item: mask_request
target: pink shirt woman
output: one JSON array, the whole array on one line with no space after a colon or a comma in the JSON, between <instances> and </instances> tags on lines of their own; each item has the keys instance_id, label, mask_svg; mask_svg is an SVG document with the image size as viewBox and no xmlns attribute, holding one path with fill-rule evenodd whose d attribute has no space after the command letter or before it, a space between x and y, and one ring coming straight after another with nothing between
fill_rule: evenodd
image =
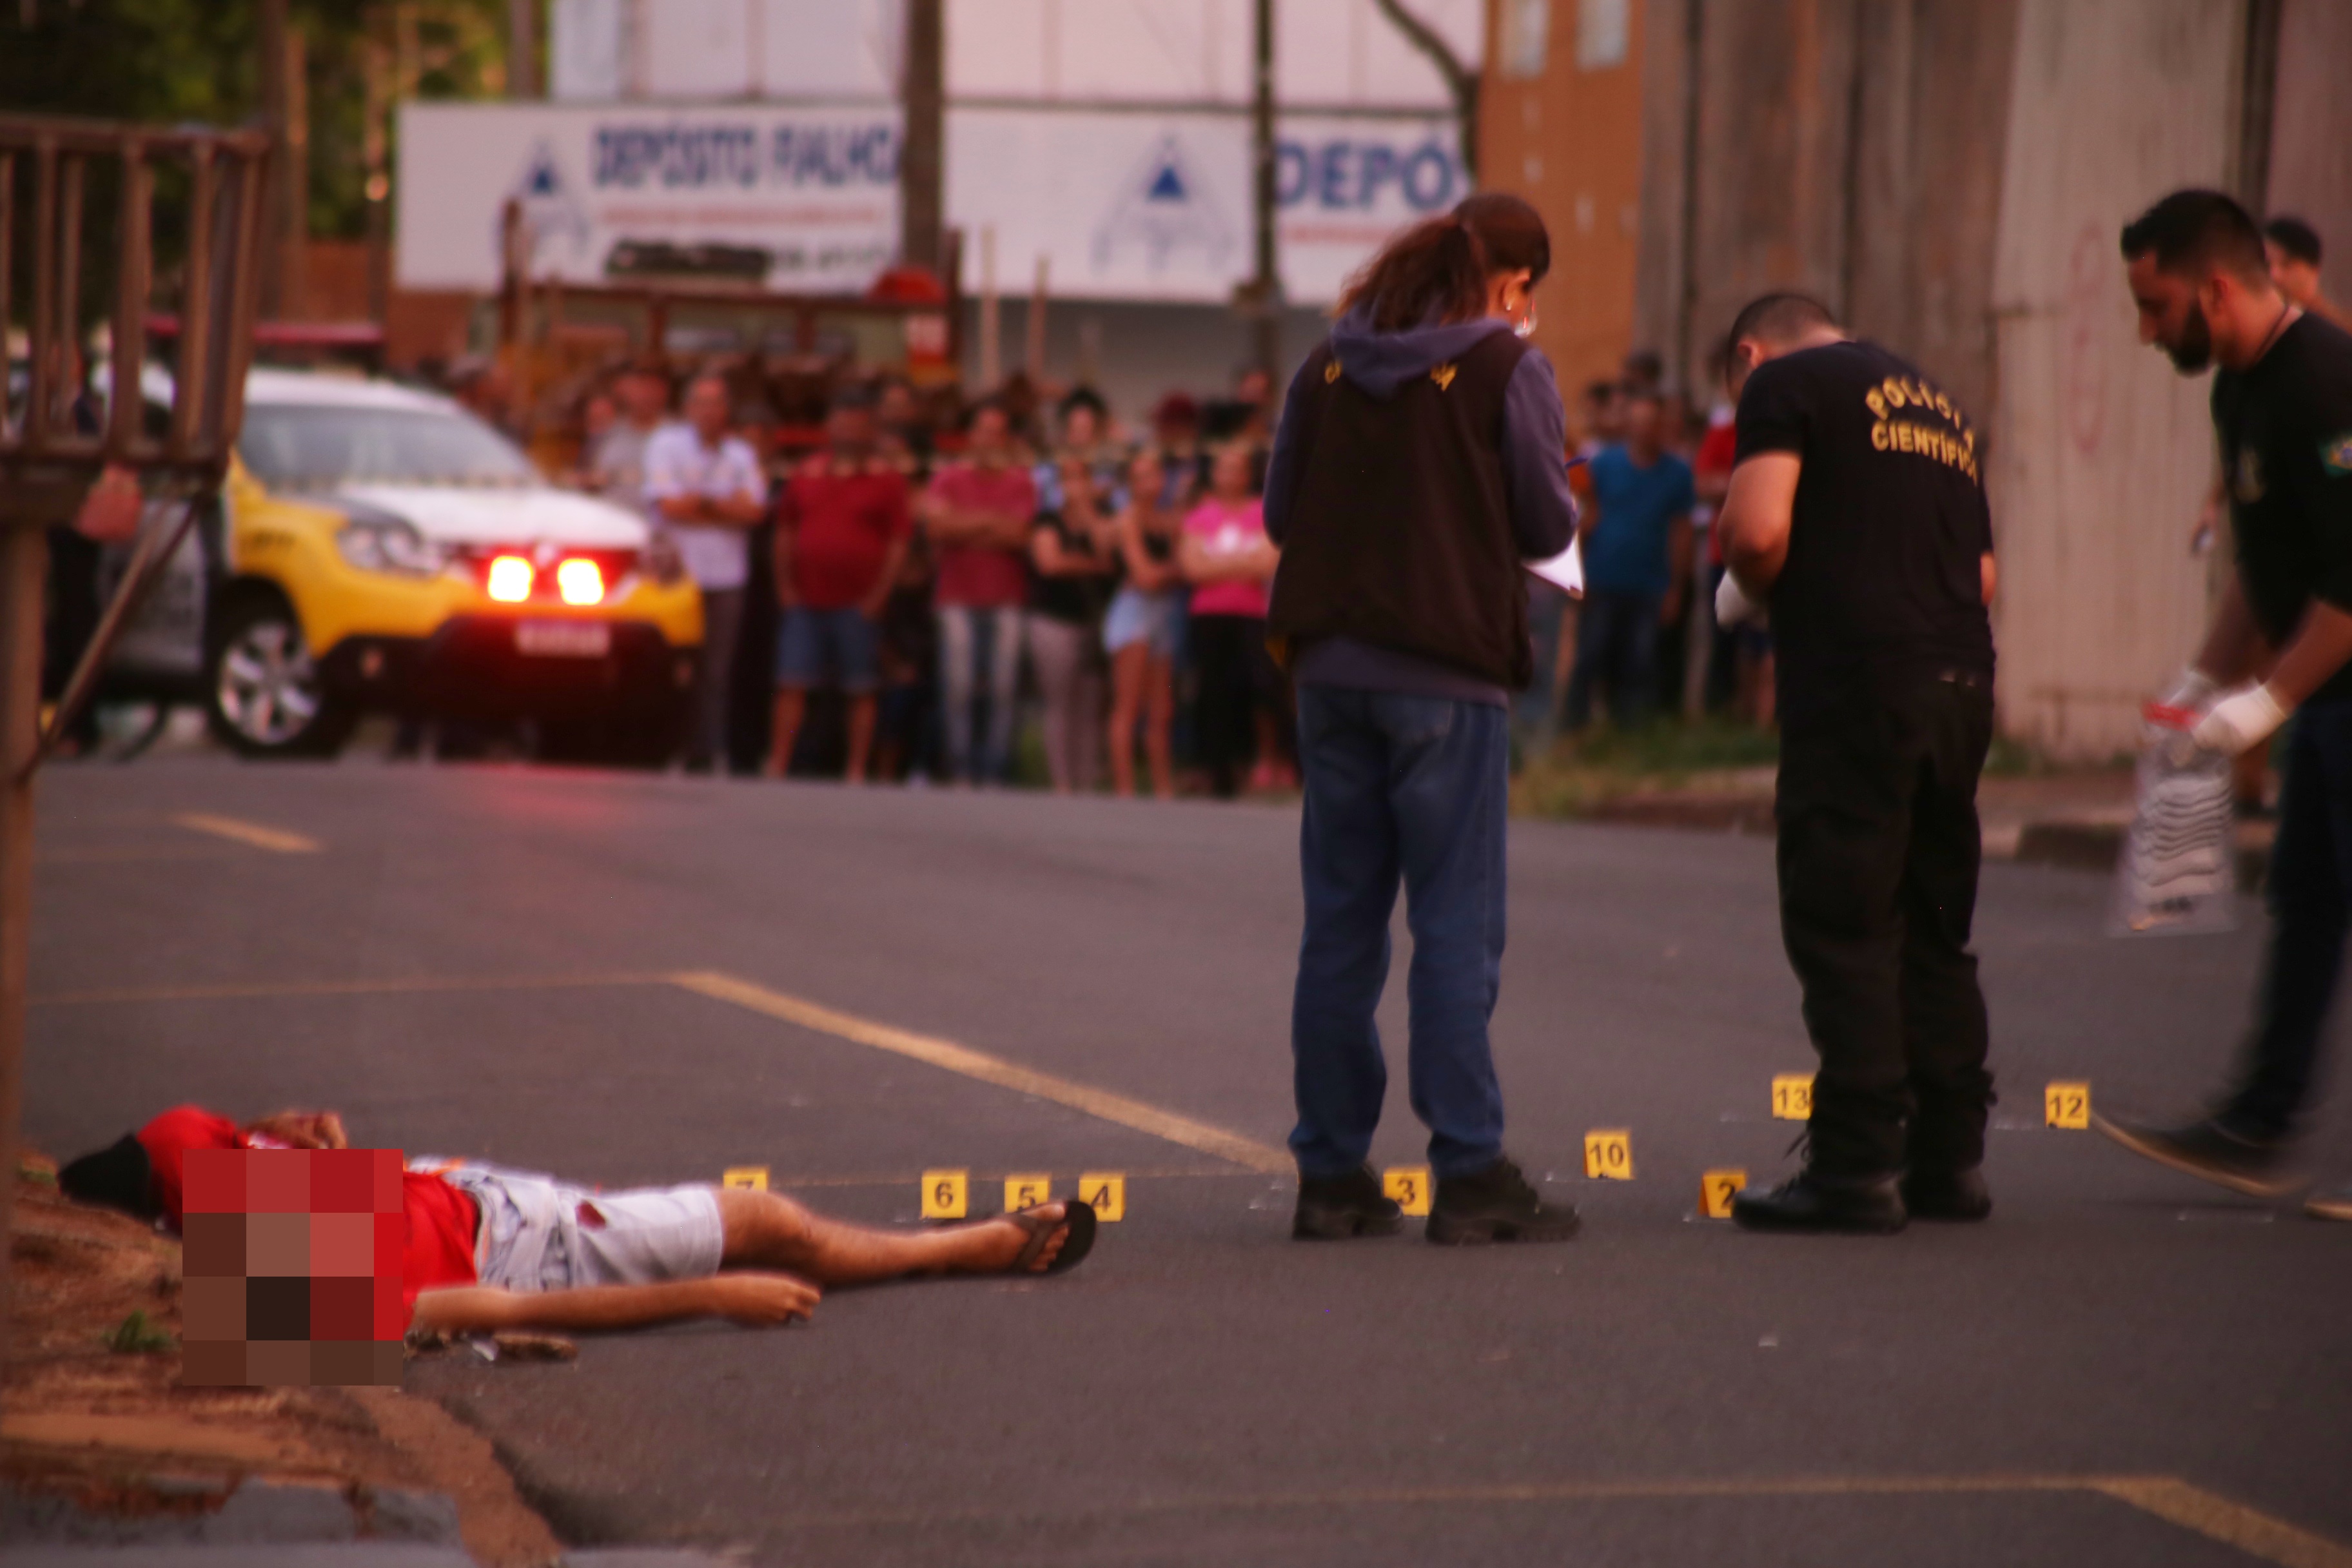
<instances>
[{"instance_id":1,"label":"pink shirt woman","mask_svg":"<svg viewBox=\"0 0 2352 1568\"><path fill-rule=\"evenodd\" d=\"M1204 500L1186 517L1182 528L1202 555L1212 561L1253 556L1268 546L1261 500L1252 496L1234 500L1212 496ZM1255 575L1206 582L1193 590L1190 609L1193 616L1222 615L1264 617L1268 610L1266 581Z\"/></svg>"}]
</instances>

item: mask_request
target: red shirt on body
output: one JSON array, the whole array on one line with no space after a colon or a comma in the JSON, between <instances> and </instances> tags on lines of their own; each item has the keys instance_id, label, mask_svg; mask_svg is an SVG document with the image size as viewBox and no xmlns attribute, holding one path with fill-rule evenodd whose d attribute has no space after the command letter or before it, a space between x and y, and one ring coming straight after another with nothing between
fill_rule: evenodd
<instances>
[{"instance_id":1,"label":"red shirt on body","mask_svg":"<svg viewBox=\"0 0 2352 1568\"><path fill-rule=\"evenodd\" d=\"M403 1194L408 1236L403 1256L403 1304L412 1315L417 1294L424 1289L471 1285L478 1280L473 1255L480 1212L473 1198L434 1174L404 1170ZM246 1135L233 1121L193 1105L184 1105L160 1114L136 1134L150 1161L157 1199L173 1230L181 1228L183 1215L183 1165L189 1149L237 1149L280 1146Z\"/></svg>"},{"instance_id":2,"label":"red shirt on body","mask_svg":"<svg viewBox=\"0 0 2352 1568\"><path fill-rule=\"evenodd\" d=\"M938 551L937 604L944 607L1020 607L1027 599L1027 559L1024 549L943 544ZM1026 523L1037 511L1037 492L1027 466L1008 463L999 468L964 462L942 468L931 480L930 491L951 509L1016 512Z\"/></svg>"},{"instance_id":3,"label":"red shirt on body","mask_svg":"<svg viewBox=\"0 0 2352 1568\"><path fill-rule=\"evenodd\" d=\"M814 610L832 610L857 606L873 595L893 543L910 535L912 525L908 488L903 475L877 464L839 464L826 455L811 458L789 479L779 502L779 524L792 533L792 586L800 605Z\"/></svg>"}]
</instances>

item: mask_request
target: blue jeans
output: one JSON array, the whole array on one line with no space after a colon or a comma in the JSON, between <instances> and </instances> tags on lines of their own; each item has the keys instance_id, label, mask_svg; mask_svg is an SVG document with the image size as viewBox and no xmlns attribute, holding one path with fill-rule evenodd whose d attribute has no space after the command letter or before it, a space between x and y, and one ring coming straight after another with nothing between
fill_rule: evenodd
<instances>
[{"instance_id":1,"label":"blue jeans","mask_svg":"<svg viewBox=\"0 0 2352 1568\"><path fill-rule=\"evenodd\" d=\"M1434 698L1311 686L1297 692L1299 750L1305 793L1300 847L1305 914L1292 1026L1298 1122L1289 1144L1307 1178L1349 1173L1365 1163L1384 1100L1387 1073L1374 1016L1390 966L1390 920L1402 880L1413 946L1409 979L1411 1106L1429 1130L1431 1163L1439 1176L1471 1174L1500 1158L1504 1112L1487 1037L1505 946L1508 718L1502 707Z\"/></svg>"},{"instance_id":2,"label":"blue jeans","mask_svg":"<svg viewBox=\"0 0 2352 1568\"><path fill-rule=\"evenodd\" d=\"M784 612L779 633L775 683L782 689L806 690L831 685L850 695L871 695L878 686L878 628L855 605L823 610L796 605Z\"/></svg>"},{"instance_id":3,"label":"blue jeans","mask_svg":"<svg viewBox=\"0 0 2352 1568\"><path fill-rule=\"evenodd\" d=\"M958 780L994 784L1009 777L1024 624L1024 611L1015 606L942 606L939 608L940 681L950 773ZM985 697L988 721L975 743L975 699Z\"/></svg>"},{"instance_id":4,"label":"blue jeans","mask_svg":"<svg viewBox=\"0 0 2352 1568\"><path fill-rule=\"evenodd\" d=\"M2352 700L2311 702L2295 716L2286 744L2279 826L2270 861L2268 898L2273 921L2254 1029L2247 1044L2236 1089L2221 1117L2233 1130L2261 1139L2283 1138L2295 1131L2309 1100L2314 1073L2352 921Z\"/></svg>"},{"instance_id":5,"label":"blue jeans","mask_svg":"<svg viewBox=\"0 0 2352 1568\"><path fill-rule=\"evenodd\" d=\"M1565 725L1571 731L1581 730L1590 721L1594 680L1606 681L1612 720L1621 729L1637 724L1648 716L1656 695L1656 653L1661 600L1658 595L1589 589L1582 601L1577 630L1576 658L1568 692Z\"/></svg>"}]
</instances>

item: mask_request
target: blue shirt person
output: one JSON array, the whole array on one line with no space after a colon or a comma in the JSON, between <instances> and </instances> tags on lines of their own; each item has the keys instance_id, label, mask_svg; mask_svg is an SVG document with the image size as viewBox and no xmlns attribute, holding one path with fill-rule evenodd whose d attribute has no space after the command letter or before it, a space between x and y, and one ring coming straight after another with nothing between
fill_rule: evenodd
<instances>
[{"instance_id":1,"label":"blue shirt person","mask_svg":"<svg viewBox=\"0 0 2352 1568\"><path fill-rule=\"evenodd\" d=\"M1567 700L1567 725L1574 731L1589 722L1595 682L1608 689L1612 717L1622 728L1641 721L1657 697L1655 652L1659 628L1680 616L1688 573L1692 511L1696 500L1692 468L1662 446L1663 406L1654 392L1634 393L1628 405L1625 440L1603 448L1590 463L1593 514L1582 535L1587 588L1578 626L1577 658Z\"/></svg>"}]
</instances>

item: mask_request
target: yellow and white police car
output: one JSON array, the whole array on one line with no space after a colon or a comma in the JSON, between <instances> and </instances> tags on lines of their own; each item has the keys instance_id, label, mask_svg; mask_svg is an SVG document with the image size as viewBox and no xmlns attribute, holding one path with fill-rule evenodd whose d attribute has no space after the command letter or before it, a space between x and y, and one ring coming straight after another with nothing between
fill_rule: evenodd
<instances>
[{"instance_id":1,"label":"yellow and white police car","mask_svg":"<svg viewBox=\"0 0 2352 1568\"><path fill-rule=\"evenodd\" d=\"M532 719L544 736L605 737L641 761L658 760L701 637L699 599L667 542L635 511L550 485L508 438L449 399L392 384L319 374L255 369L248 378L245 424L215 524L180 551L110 672L112 687L137 688L142 663L166 686L171 662L194 663L214 734L241 754L257 757L333 755L363 711L384 709L416 718Z\"/></svg>"}]
</instances>

